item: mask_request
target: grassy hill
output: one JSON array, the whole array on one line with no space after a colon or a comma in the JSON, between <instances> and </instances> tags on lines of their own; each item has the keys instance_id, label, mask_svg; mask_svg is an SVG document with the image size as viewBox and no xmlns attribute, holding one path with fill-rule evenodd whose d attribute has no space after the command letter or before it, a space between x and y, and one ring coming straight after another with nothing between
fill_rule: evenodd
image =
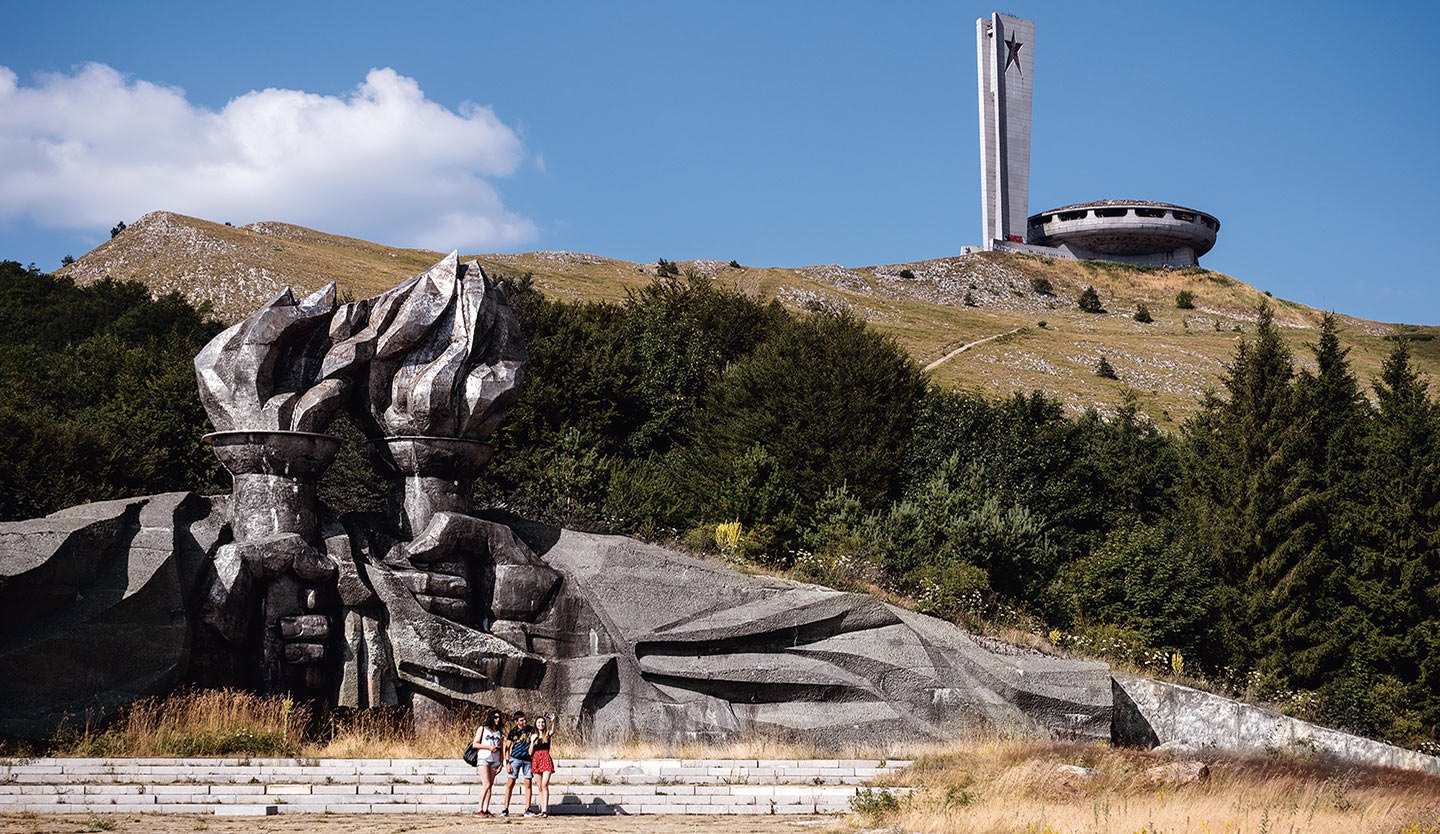
<instances>
[{"instance_id":1,"label":"grassy hill","mask_svg":"<svg viewBox=\"0 0 1440 834\"><path fill-rule=\"evenodd\" d=\"M799 309L813 304L844 305L896 339L924 366L943 359L930 373L941 384L1001 394L1041 388L1077 411L1092 406L1111 411L1129 390L1162 427L1183 421L1206 388L1216 386L1238 338L1250 329L1262 291L1230 276L1198 268L1170 270L993 253L858 268L824 265L789 268L734 267L712 260L677 261L679 267ZM287 286L306 292L335 279L344 298L370 296L432 265L442 253L390 247L273 221L234 227L166 212L150 212L119 235L61 270L81 283L106 278L143 281L160 293L177 290L196 302L210 300L218 317L234 321ZM575 300L617 300L656 277L658 264L639 264L580 253L534 252L516 255L469 255L495 274L529 273L549 296ZM1380 323L1341 315L1342 334L1355 370L1367 387L1395 338L1413 338L1416 364L1440 384L1440 328ZM1277 318L1303 367L1322 312L1294 302L1273 298ZM1106 313L1080 311L1075 301L1086 286L1095 286ZM1094 373L1101 355L1114 367L1119 380L1103 379ZM1174 299L1182 289L1194 295L1194 309L1177 309ZM1141 324L1132 318L1139 303L1147 304L1154 322ZM989 340L944 360L957 349L983 339Z\"/></svg>"}]
</instances>

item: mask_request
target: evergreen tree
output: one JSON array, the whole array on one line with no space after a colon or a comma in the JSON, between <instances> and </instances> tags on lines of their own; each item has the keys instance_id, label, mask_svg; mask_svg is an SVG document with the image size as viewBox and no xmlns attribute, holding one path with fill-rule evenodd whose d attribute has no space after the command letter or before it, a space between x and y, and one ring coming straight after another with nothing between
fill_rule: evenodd
<instances>
[{"instance_id":1,"label":"evergreen tree","mask_svg":"<svg viewBox=\"0 0 1440 834\"><path fill-rule=\"evenodd\" d=\"M1401 700L1420 721L1433 727L1440 718L1440 530L1440 406L1428 396L1428 387L1410 363L1410 343L1398 340L1373 385L1379 402L1368 447L1365 483L1370 488L1363 521L1365 540L1355 572L1354 588L1366 629L1348 673L1359 695L1336 704L1349 710L1334 717L1356 728L1397 737L1396 716L1378 714L1371 694L1375 687L1391 680L1408 690Z\"/></svg>"},{"instance_id":2,"label":"evergreen tree","mask_svg":"<svg viewBox=\"0 0 1440 834\"><path fill-rule=\"evenodd\" d=\"M1354 638L1354 618L1347 614L1347 575L1354 553L1363 482L1363 444L1370 409L1346 360L1348 350L1340 346L1337 321L1331 313L1323 317L1319 343L1310 346L1318 364L1317 372L1302 371L1295 386L1296 420L1301 455L1290 490L1294 500L1281 520L1289 535L1278 550L1262 558L1256 591L1261 615L1260 667L1292 685L1315 688L1337 673Z\"/></svg>"},{"instance_id":3,"label":"evergreen tree","mask_svg":"<svg viewBox=\"0 0 1440 834\"><path fill-rule=\"evenodd\" d=\"M1285 591L1280 583L1298 551L1309 546L1304 523L1316 497L1305 490L1301 471L1304 436L1298 429L1292 356L1279 335L1270 306L1261 302L1254 341L1242 340L1222 381L1228 398L1209 394L1186 428L1193 459L1188 486L1190 517L1202 545L1214 556L1222 578L1219 612L1230 641L1231 661L1248 669L1258 659L1262 645L1269 645L1267 632L1277 600Z\"/></svg>"}]
</instances>

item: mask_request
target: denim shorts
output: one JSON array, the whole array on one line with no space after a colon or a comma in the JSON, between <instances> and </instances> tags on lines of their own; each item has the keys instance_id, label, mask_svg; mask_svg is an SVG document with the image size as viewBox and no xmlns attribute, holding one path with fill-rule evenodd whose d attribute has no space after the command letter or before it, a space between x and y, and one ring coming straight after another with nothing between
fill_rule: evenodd
<instances>
[{"instance_id":1,"label":"denim shorts","mask_svg":"<svg viewBox=\"0 0 1440 834\"><path fill-rule=\"evenodd\" d=\"M506 770L507 777L511 782L517 779L532 779L532 773L531 769L532 765L531 760L526 759L510 758Z\"/></svg>"}]
</instances>

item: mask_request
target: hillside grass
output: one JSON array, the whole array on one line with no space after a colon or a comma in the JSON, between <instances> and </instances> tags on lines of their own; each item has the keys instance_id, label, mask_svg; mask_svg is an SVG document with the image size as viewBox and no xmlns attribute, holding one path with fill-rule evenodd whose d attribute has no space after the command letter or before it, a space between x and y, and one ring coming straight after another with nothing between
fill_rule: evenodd
<instances>
[{"instance_id":1,"label":"hillside grass","mask_svg":"<svg viewBox=\"0 0 1440 834\"><path fill-rule=\"evenodd\" d=\"M406 710L394 707L359 710L324 710L311 703L235 690L180 691L169 696L138 701L104 724L64 727L46 743L28 746L14 741L2 752L11 756L127 758L163 757L392 758L455 758L471 738L486 708L478 706L458 710L445 719L417 725ZM926 740L898 739L883 743L850 745L843 748L757 735L743 735L723 741L666 743L645 738L591 738L562 731L555 740L558 758L626 759L672 757L685 758L770 759L833 758L907 759L944 752L950 745Z\"/></svg>"},{"instance_id":2,"label":"hillside grass","mask_svg":"<svg viewBox=\"0 0 1440 834\"><path fill-rule=\"evenodd\" d=\"M937 385L998 395L1041 389L1077 413L1091 406L1112 413L1128 392L1160 427L1173 428L1194 412L1205 390L1217 388L1238 339L1250 332L1263 291L1231 276L1201 268L1162 269L1103 262L1077 262L1022 254L980 253L975 255L866 267L731 267L720 261L677 261L676 265L756 297L775 298L796 309L817 305L846 307L898 341L922 366L969 342L1022 327L1023 333L970 350L930 372ZM106 277L141 280L160 293L178 289L195 303L209 300L219 318L234 322L289 284L299 294L336 280L342 297L367 298L431 266L442 253L397 248L273 221L238 227L157 211L60 271L84 282ZM495 276L530 274L546 296L571 301L618 301L654 280L657 266L565 251L469 255ZM1354 369L1366 391L1392 345L1386 337L1412 337L1413 361L1435 385L1440 379L1440 328L1388 324L1341 316L1342 334ZM1272 298L1276 320L1302 368L1323 312L1292 301ZM1106 314L1081 313L1075 301L1087 285L1096 287ZM1094 369L1102 354L1118 374L1118 381L1099 378ZM1182 289L1195 295L1195 309L1176 309L1175 298ZM1138 303L1146 303L1155 321L1144 325L1132 319ZM1040 295L1033 286L1040 278L1050 283L1053 295Z\"/></svg>"}]
</instances>

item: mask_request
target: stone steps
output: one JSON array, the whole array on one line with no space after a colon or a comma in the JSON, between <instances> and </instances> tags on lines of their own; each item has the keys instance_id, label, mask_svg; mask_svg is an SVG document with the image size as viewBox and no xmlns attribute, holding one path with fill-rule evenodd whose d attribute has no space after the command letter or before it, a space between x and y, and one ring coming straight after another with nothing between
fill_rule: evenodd
<instances>
[{"instance_id":1,"label":"stone steps","mask_svg":"<svg viewBox=\"0 0 1440 834\"><path fill-rule=\"evenodd\" d=\"M252 814L301 813L471 813L481 790L475 771L457 760L40 759L0 764L0 812L87 813L91 812ZM558 760L551 790L551 814L821 814L847 811L860 783L902 769L909 761L839 760L652 760ZM498 783L492 810L498 810L504 783ZM512 814L523 812L518 798L511 805Z\"/></svg>"}]
</instances>

